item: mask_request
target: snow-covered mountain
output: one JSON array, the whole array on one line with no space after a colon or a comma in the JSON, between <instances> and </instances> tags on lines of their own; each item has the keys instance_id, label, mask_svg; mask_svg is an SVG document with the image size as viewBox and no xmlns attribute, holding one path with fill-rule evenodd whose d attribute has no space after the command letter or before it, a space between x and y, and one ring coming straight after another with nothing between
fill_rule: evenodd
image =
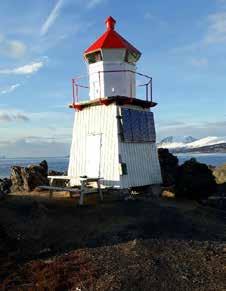
<instances>
[{"instance_id":1,"label":"snow-covered mountain","mask_svg":"<svg viewBox=\"0 0 226 291\"><path fill-rule=\"evenodd\" d=\"M221 150L222 147L222 151L226 153L226 137L215 137L211 136L199 139L196 139L190 136L185 136L181 137L175 136L170 136L165 138L158 143L158 147L161 148L167 148L173 151L182 151L182 152L203 149L207 153L209 148L212 153L215 149L219 149L217 151Z\"/></svg>"},{"instance_id":2,"label":"snow-covered mountain","mask_svg":"<svg viewBox=\"0 0 226 291\"><path fill-rule=\"evenodd\" d=\"M158 147L167 148L174 148L183 147L192 142L196 141L198 140L191 136L169 136L163 139L162 139L158 145Z\"/></svg>"}]
</instances>

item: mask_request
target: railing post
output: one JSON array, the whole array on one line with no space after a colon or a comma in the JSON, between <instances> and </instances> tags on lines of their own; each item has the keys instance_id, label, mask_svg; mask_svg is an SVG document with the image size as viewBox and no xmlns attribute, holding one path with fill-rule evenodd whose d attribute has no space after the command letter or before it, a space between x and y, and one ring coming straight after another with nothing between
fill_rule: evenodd
<instances>
[{"instance_id":1,"label":"railing post","mask_svg":"<svg viewBox=\"0 0 226 291\"><path fill-rule=\"evenodd\" d=\"M94 72L92 73L98 74L99 90L99 95L100 103L104 95L104 91L102 96L101 79L101 73L111 73L128 72L128 77L130 76L129 80L130 84L129 83L130 88L129 88L128 97L132 103L132 98L136 96L134 89L132 79L133 81L133 74L138 75L144 77L148 79L148 82L144 84L140 85L137 86L142 87L146 86L145 87L146 97L146 102L151 101L152 103L153 97L153 82L152 77L130 70L105 70L107 71L102 71ZM77 83L81 78L81 76L72 79L72 88L73 102L74 104L79 102L79 87L84 88L90 88L78 83ZM94 97L98 97L97 91L93 91Z\"/></svg>"},{"instance_id":2,"label":"railing post","mask_svg":"<svg viewBox=\"0 0 226 291\"><path fill-rule=\"evenodd\" d=\"M150 88L150 93L151 97L150 95L151 99L151 103L152 101L152 94L153 96L152 89L153 91L152 84L152 79L151 77Z\"/></svg>"},{"instance_id":3,"label":"railing post","mask_svg":"<svg viewBox=\"0 0 226 291\"><path fill-rule=\"evenodd\" d=\"M145 84L146 90L146 101L148 101L148 84L149 83Z\"/></svg>"},{"instance_id":4,"label":"railing post","mask_svg":"<svg viewBox=\"0 0 226 291\"><path fill-rule=\"evenodd\" d=\"M76 86L76 101L78 104L79 98L78 85L79 84L75 84Z\"/></svg>"},{"instance_id":5,"label":"railing post","mask_svg":"<svg viewBox=\"0 0 226 291\"><path fill-rule=\"evenodd\" d=\"M75 82L73 78L72 80L72 93L73 97L72 95L73 99L73 105L75 102L75 97L74 88L74 84Z\"/></svg>"}]
</instances>

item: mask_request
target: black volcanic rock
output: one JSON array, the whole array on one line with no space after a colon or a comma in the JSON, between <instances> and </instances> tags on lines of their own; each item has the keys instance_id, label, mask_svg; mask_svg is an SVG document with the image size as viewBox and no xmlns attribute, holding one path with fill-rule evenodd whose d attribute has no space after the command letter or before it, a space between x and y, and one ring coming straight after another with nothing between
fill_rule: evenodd
<instances>
[{"instance_id":1,"label":"black volcanic rock","mask_svg":"<svg viewBox=\"0 0 226 291\"><path fill-rule=\"evenodd\" d=\"M6 178L2 179L0 179L0 195L1 197L9 193L10 193L10 188L12 184L10 179Z\"/></svg>"},{"instance_id":2,"label":"black volcanic rock","mask_svg":"<svg viewBox=\"0 0 226 291\"><path fill-rule=\"evenodd\" d=\"M51 176L61 176L65 174L66 175L64 172L57 171L53 170L49 170L49 171L48 175Z\"/></svg>"},{"instance_id":3,"label":"black volcanic rock","mask_svg":"<svg viewBox=\"0 0 226 291\"><path fill-rule=\"evenodd\" d=\"M217 185L213 174L206 164L200 163L195 160L197 159L192 158L180 166L179 166L176 179L176 185L175 189L177 197L181 197L199 201L207 198L211 195L215 194L217 190Z\"/></svg>"},{"instance_id":4,"label":"black volcanic rock","mask_svg":"<svg viewBox=\"0 0 226 291\"><path fill-rule=\"evenodd\" d=\"M159 159L161 170L162 177L163 181L163 185L167 187L170 186L174 185L176 181L177 171L179 166L178 162L178 158L171 153L170 153L168 149L159 148L158 151Z\"/></svg>"},{"instance_id":5,"label":"black volcanic rock","mask_svg":"<svg viewBox=\"0 0 226 291\"><path fill-rule=\"evenodd\" d=\"M48 165L46 161L42 161L39 165L31 165L27 167L13 166L11 169L11 173L10 177L12 184L11 188L11 192L19 192L24 191L29 192L33 190L38 186L43 185L48 185L48 177L47 179L48 171Z\"/></svg>"},{"instance_id":6,"label":"black volcanic rock","mask_svg":"<svg viewBox=\"0 0 226 291\"><path fill-rule=\"evenodd\" d=\"M48 164L46 160L44 160L38 165L41 166L43 170L43 174L46 175L48 175Z\"/></svg>"}]
</instances>

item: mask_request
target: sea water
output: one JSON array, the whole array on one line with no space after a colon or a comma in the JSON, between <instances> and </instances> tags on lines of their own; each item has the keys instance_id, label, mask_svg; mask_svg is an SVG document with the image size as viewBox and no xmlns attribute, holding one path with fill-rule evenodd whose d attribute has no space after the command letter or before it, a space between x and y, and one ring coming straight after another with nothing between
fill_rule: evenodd
<instances>
[{"instance_id":1,"label":"sea water","mask_svg":"<svg viewBox=\"0 0 226 291\"><path fill-rule=\"evenodd\" d=\"M182 153L177 155L180 164L184 163L185 161L190 159L193 158L194 158L201 163L214 166L219 166L226 163L226 153L201 153L203 154L197 153Z\"/></svg>"},{"instance_id":2,"label":"sea water","mask_svg":"<svg viewBox=\"0 0 226 291\"><path fill-rule=\"evenodd\" d=\"M0 159L0 178L5 177L9 177L10 173L10 170L12 166L20 166L25 167L32 164L38 165L41 161L46 160L48 164L49 168L49 170L53 170L62 172L67 171L69 159L66 157L49 157L31 158L27 157L29 158L6 158Z\"/></svg>"},{"instance_id":3,"label":"sea water","mask_svg":"<svg viewBox=\"0 0 226 291\"><path fill-rule=\"evenodd\" d=\"M11 167L15 165L24 167L33 164L38 164L43 160L45 159L48 163L50 171L51 170L53 170L62 172L67 171L68 167L69 159L68 157L41 157L39 158L0 158L0 178L7 177L9 177ZM177 154L178 160L179 158L179 163L181 164L185 161L190 159L191 158L195 158L200 162L204 163L208 165L218 166L226 163L226 153L224 154L209 154L191 153L187 153L185 154Z\"/></svg>"}]
</instances>

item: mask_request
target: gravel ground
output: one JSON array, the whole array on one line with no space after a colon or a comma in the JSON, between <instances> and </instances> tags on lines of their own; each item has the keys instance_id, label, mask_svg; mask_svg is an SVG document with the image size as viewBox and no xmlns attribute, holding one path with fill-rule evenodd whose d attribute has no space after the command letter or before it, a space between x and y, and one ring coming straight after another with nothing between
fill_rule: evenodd
<instances>
[{"instance_id":1,"label":"gravel ground","mask_svg":"<svg viewBox=\"0 0 226 291\"><path fill-rule=\"evenodd\" d=\"M180 291L189 290L217 291L226 290L226 240L225 212L216 210L186 201L139 199L135 201L108 202L81 208L75 207L74 200L52 200L27 197L10 197L5 201L0 202L0 290L77 290L157 290L176 290Z\"/></svg>"},{"instance_id":2,"label":"gravel ground","mask_svg":"<svg viewBox=\"0 0 226 291\"><path fill-rule=\"evenodd\" d=\"M177 240L162 240L152 239L150 240L135 240L120 244L92 249L84 249L71 252L51 259L45 260L34 261L27 264L7 278L2 286L6 290L99 290L103 291L116 290L132 290L136 291L155 290L163 290L182 291L180 290L215 291L226 290L226 273L225 258L226 252L225 245L217 243Z\"/></svg>"}]
</instances>

